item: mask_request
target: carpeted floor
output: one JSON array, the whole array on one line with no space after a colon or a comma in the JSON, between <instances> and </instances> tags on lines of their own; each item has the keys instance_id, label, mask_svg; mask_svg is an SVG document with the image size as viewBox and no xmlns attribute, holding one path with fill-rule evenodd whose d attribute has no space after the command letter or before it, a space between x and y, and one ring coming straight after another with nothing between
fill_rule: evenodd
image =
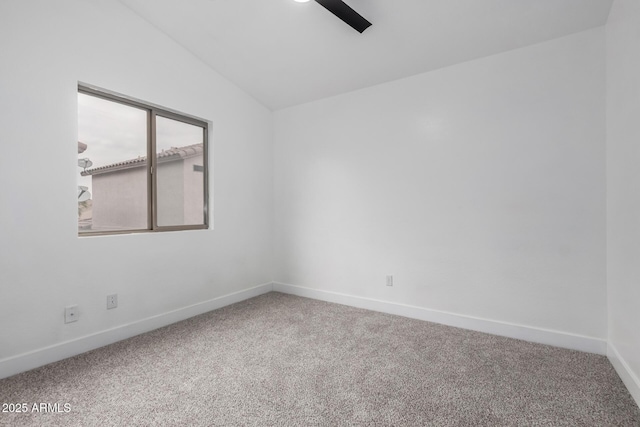
<instances>
[{"instance_id":1,"label":"carpeted floor","mask_svg":"<svg viewBox=\"0 0 640 427\"><path fill-rule=\"evenodd\" d=\"M28 403L29 413L0 413L0 425L15 426L348 426L640 426L640 412L606 357L500 337L278 293L269 293L198 317L0 381L0 403ZM59 403L59 413L30 413L33 403Z\"/></svg>"}]
</instances>

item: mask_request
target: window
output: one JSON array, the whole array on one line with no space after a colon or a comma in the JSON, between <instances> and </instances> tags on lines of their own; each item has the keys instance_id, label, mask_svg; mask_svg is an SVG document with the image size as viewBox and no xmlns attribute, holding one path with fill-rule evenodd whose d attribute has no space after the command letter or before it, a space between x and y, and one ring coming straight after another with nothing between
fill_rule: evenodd
<instances>
[{"instance_id":1,"label":"window","mask_svg":"<svg viewBox=\"0 0 640 427\"><path fill-rule=\"evenodd\" d=\"M78 234L85 235L199 229L207 228L208 220L207 206L208 182L207 152L208 130L207 122L87 86L78 86Z\"/></svg>"}]
</instances>

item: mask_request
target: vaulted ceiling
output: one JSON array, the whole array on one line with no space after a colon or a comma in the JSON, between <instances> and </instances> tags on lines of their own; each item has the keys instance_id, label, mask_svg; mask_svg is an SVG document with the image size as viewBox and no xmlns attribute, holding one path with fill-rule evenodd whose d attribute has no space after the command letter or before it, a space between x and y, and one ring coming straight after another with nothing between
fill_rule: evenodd
<instances>
[{"instance_id":1,"label":"vaulted ceiling","mask_svg":"<svg viewBox=\"0 0 640 427\"><path fill-rule=\"evenodd\" d=\"M289 0L120 0L127 6L270 109L279 109L409 76L571 34L605 24L613 0L344 0L347 4L374 24L360 35L315 2L300 3Z\"/></svg>"}]
</instances>

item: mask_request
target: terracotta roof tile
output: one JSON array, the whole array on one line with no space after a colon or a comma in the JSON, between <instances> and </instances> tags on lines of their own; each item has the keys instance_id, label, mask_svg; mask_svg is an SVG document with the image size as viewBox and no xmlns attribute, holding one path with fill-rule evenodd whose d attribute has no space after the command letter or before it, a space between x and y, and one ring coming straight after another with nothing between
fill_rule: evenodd
<instances>
[{"instance_id":1,"label":"terracotta roof tile","mask_svg":"<svg viewBox=\"0 0 640 427\"><path fill-rule=\"evenodd\" d=\"M203 154L203 143L180 147L173 147L158 153L158 162L161 163L189 158ZM119 170L134 168L146 165L147 156L141 156L137 158L94 168L81 172L81 176L95 175L112 172Z\"/></svg>"}]
</instances>

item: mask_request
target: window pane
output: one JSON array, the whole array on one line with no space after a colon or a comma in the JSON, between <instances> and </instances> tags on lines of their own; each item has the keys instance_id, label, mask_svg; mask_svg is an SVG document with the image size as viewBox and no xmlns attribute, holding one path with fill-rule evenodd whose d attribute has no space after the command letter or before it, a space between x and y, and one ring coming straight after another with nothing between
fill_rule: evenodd
<instances>
[{"instance_id":1,"label":"window pane","mask_svg":"<svg viewBox=\"0 0 640 427\"><path fill-rule=\"evenodd\" d=\"M79 217L78 228L79 233L95 231L119 231L143 229L149 228L148 222L147 173L147 127L148 111L78 92L78 213Z\"/></svg>"},{"instance_id":2,"label":"window pane","mask_svg":"<svg viewBox=\"0 0 640 427\"><path fill-rule=\"evenodd\" d=\"M204 206L204 128L179 121L157 116L156 120L157 198L157 226L203 225L205 221Z\"/></svg>"}]
</instances>

